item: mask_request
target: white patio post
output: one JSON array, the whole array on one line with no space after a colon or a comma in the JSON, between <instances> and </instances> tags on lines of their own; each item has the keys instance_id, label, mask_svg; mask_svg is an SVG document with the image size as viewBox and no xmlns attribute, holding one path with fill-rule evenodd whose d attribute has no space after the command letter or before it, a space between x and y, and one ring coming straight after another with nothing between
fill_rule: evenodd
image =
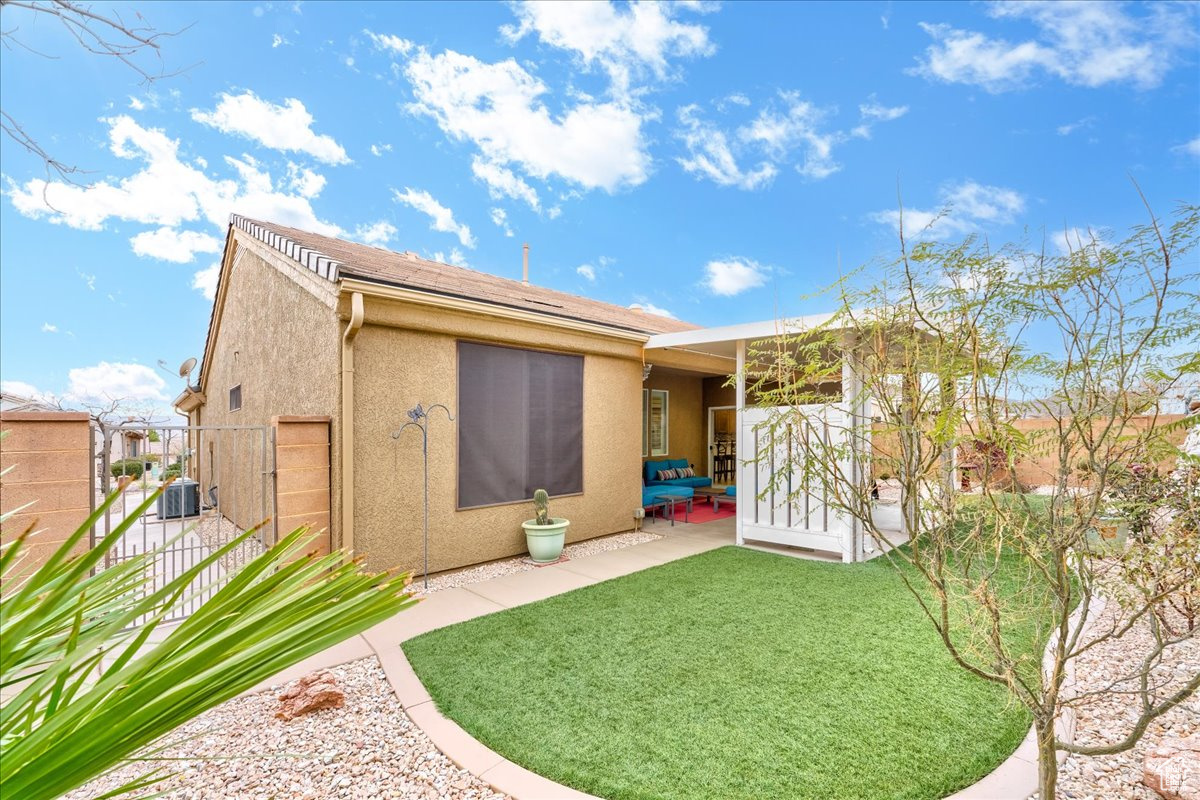
<instances>
[{"instance_id":1,"label":"white patio post","mask_svg":"<svg viewBox=\"0 0 1200 800\"><path fill-rule=\"evenodd\" d=\"M745 481L741 479L743 475L742 462L744 457L742 428L745 406L746 380L745 381L746 343L745 339L738 339L736 345L736 374L735 451L736 455L735 472L736 489L738 496L735 505L736 535L736 545L744 545L744 515L743 510L748 502L754 502L753 497L747 499Z\"/></svg>"},{"instance_id":2,"label":"white patio post","mask_svg":"<svg viewBox=\"0 0 1200 800\"><path fill-rule=\"evenodd\" d=\"M856 491L865 490L865 471L867 463L864 457L869 449L870 423L865 406L866 402L857 349L858 345L857 332L850 330L843 335L842 372L842 398L848 420L851 448L849 476ZM861 521L852 513L849 517L848 547L843 543L843 562L860 561L863 549L863 529Z\"/></svg>"}]
</instances>

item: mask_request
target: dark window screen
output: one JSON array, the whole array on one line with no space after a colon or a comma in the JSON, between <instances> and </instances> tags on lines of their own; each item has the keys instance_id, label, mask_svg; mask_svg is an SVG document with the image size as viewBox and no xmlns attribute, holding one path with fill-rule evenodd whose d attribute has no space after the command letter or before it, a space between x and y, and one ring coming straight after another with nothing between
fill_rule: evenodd
<instances>
[{"instance_id":1,"label":"dark window screen","mask_svg":"<svg viewBox=\"0 0 1200 800\"><path fill-rule=\"evenodd\" d=\"M583 420L583 357L462 342L458 346L458 506L464 508L531 499L535 490L544 487L552 496L582 492Z\"/></svg>"}]
</instances>

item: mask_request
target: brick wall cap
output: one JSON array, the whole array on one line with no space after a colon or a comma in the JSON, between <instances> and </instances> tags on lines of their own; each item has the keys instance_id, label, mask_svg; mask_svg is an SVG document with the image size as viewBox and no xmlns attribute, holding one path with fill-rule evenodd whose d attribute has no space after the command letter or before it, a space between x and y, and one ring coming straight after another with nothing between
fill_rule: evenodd
<instances>
[{"instance_id":1,"label":"brick wall cap","mask_svg":"<svg viewBox=\"0 0 1200 800\"><path fill-rule=\"evenodd\" d=\"M278 415L271 418L272 425L277 425L283 423L331 423L332 417L325 415Z\"/></svg>"},{"instance_id":2,"label":"brick wall cap","mask_svg":"<svg viewBox=\"0 0 1200 800\"><path fill-rule=\"evenodd\" d=\"M0 413L0 422L63 422L90 421L91 415L86 412L64 411L7 411Z\"/></svg>"}]
</instances>

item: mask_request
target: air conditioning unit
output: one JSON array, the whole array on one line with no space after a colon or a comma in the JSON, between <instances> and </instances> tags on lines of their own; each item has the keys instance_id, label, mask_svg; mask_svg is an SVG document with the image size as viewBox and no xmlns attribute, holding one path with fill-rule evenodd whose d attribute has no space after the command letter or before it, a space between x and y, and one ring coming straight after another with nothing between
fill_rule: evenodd
<instances>
[{"instance_id":1,"label":"air conditioning unit","mask_svg":"<svg viewBox=\"0 0 1200 800\"><path fill-rule=\"evenodd\" d=\"M157 514L160 519L177 519L198 516L200 512L200 504L199 483L193 480L183 479L174 481L164 491L157 501Z\"/></svg>"}]
</instances>

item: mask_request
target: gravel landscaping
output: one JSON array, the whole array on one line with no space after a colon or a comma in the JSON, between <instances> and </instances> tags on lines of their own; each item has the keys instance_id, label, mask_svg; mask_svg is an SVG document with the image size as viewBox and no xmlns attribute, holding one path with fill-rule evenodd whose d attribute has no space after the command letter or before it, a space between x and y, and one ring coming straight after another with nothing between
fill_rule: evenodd
<instances>
[{"instance_id":1,"label":"gravel landscaping","mask_svg":"<svg viewBox=\"0 0 1200 800\"><path fill-rule=\"evenodd\" d=\"M209 511L195 525L195 532L210 551L214 551L225 545L244 532L226 517L215 511ZM265 552L265 548L257 536L250 536L226 555L219 560L220 566L229 573L235 572L250 561Z\"/></svg>"},{"instance_id":2,"label":"gravel landscaping","mask_svg":"<svg viewBox=\"0 0 1200 800\"><path fill-rule=\"evenodd\" d=\"M1194 697L1150 724L1138 745L1126 753L1095 757L1069 755L1060 768L1059 797L1077 800L1096 800L1119 797L1131 800L1161 800L1160 796L1141 782L1145 755L1165 738L1181 738L1200 733L1200 698ZM1076 695L1104 689L1122 676L1136 673L1138 664L1154 643L1147 623L1136 626L1122 637L1099 646L1077 659ZM1078 707L1076 743L1093 745L1118 741L1126 735L1137 716L1137 695L1109 692ZM1159 695L1169 692L1200 670L1200 634L1167 650L1161 664L1151 673L1154 684L1163 686ZM1098 621L1099 630L1105 630L1115 622L1121 612L1118 603L1109 602ZM1114 687L1117 692L1137 690L1133 682L1124 682Z\"/></svg>"},{"instance_id":3,"label":"gravel landscaping","mask_svg":"<svg viewBox=\"0 0 1200 800\"><path fill-rule=\"evenodd\" d=\"M430 578L428 589L424 588L420 575L414 576L413 587L423 593L428 594L445 589L459 587L519 572L533 570L538 567L523 556L489 563L467 569ZM564 547L563 554L567 559L581 558L659 539L660 535L644 531L623 533L589 540Z\"/></svg>"},{"instance_id":4,"label":"gravel landscaping","mask_svg":"<svg viewBox=\"0 0 1200 800\"><path fill-rule=\"evenodd\" d=\"M277 719L279 686L264 692L237 698L205 713L159 743L175 742L163 751L162 769L177 773L156 786L131 797L161 796L173 800L197 800L203 798L290 798L301 800L340 798L500 799L505 797L447 759L411 721L396 698L377 659L367 658L331 669L345 693L344 707L318 711L288 722ZM151 760L116 771L67 795L72 800L96 797L157 765Z\"/></svg>"}]
</instances>

